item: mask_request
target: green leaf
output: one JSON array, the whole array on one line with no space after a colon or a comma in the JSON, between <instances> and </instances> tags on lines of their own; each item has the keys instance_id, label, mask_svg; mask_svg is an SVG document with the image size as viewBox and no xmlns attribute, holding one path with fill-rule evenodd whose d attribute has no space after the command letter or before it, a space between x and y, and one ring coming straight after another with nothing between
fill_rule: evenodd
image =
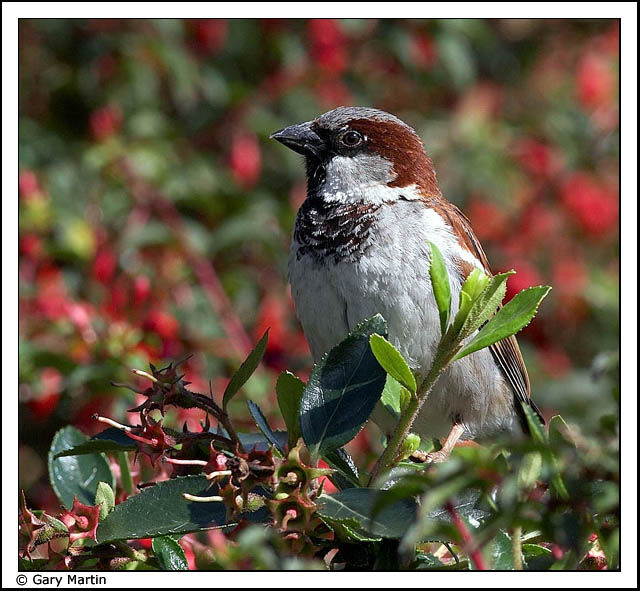
<instances>
[{"instance_id":1,"label":"green leaf","mask_svg":"<svg viewBox=\"0 0 640 591\"><path fill-rule=\"evenodd\" d=\"M269 443L275 447L282 457L284 457L285 453L276 435L269 425L259 406L254 401L248 401L247 404L250 412L256 424Z\"/></svg>"},{"instance_id":2,"label":"green leaf","mask_svg":"<svg viewBox=\"0 0 640 591\"><path fill-rule=\"evenodd\" d=\"M548 437L552 448L559 449L564 447L575 448L575 443L570 438L569 433L570 433L568 425L560 415L555 415L550 419L549 424Z\"/></svg>"},{"instance_id":3,"label":"green leaf","mask_svg":"<svg viewBox=\"0 0 640 591\"><path fill-rule=\"evenodd\" d=\"M382 393L386 378L386 373L374 356L369 345L369 338L373 333L386 334L386 322L379 314L362 323L339 344L326 354L314 368L302 396L300 412L300 424L303 437L313 456L317 457L343 445L355 437L369 418Z\"/></svg>"},{"instance_id":4,"label":"green leaf","mask_svg":"<svg viewBox=\"0 0 640 591\"><path fill-rule=\"evenodd\" d=\"M127 451L132 451L136 449L135 442L119 429L112 427L99 433L87 441L68 450L63 451L57 454L56 458L61 457L100 453L113 453Z\"/></svg>"},{"instance_id":5,"label":"green leaf","mask_svg":"<svg viewBox=\"0 0 640 591\"><path fill-rule=\"evenodd\" d=\"M360 486L358 471L356 466L353 460L343 448L340 448L326 452L323 457L329 466L335 470L342 476L346 482L342 483L339 487L342 491L346 488L356 487ZM333 481L335 473L328 477Z\"/></svg>"},{"instance_id":6,"label":"green leaf","mask_svg":"<svg viewBox=\"0 0 640 591\"><path fill-rule=\"evenodd\" d=\"M537 443L546 447L548 444L548 439L540 419L530 406L525 403L520 403L524 412L531 437Z\"/></svg>"},{"instance_id":7,"label":"green leaf","mask_svg":"<svg viewBox=\"0 0 640 591\"><path fill-rule=\"evenodd\" d=\"M122 486L127 493L127 495L133 494L134 486L130 468L129 459L127 452L120 452L116 454L120 471L120 479Z\"/></svg>"},{"instance_id":8,"label":"green leaf","mask_svg":"<svg viewBox=\"0 0 640 591\"><path fill-rule=\"evenodd\" d=\"M185 571L189 570L188 563L184 551L178 542L169 536L159 536L152 539L152 549L162 568L167 571Z\"/></svg>"},{"instance_id":9,"label":"green leaf","mask_svg":"<svg viewBox=\"0 0 640 591\"><path fill-rule=\"evenodd\" d=\"M541 475L543 462L541 453L537 451L533 451L525 454L518 472L517 478L518 488L521 490L530 490L534 488L537 481Z\"/></svg>"},{"instance_id":10,"label":"green leaf","mask_svg":"<svg viewBox=\"0 0 640 591\"><path fill-rule=\"evenodd\" d=\"M216 502L206 503L187 501L182 495L188 493L197 496L215 496L218 490L203 476L197 475L170 479L146 488L116 506L112 512L100 523L97 532L97 543L112 541L191 533L204 530L235 525L226 521L226 509L223 503ZM269 519L264 509L244 514L248 520L254 522L263 522Z\"/></svg>"},{"instance_id":11,"label":"green leaf","mask_svg":"<svg viewBox=\"0 0 640 591\"><path fill-rule=\"evenodd\" d=\"M301 436L300 421L300 404L305 384L295 375L287 371L280 373L276 385L277 399L280 411L284 419L288 433L288 440L289 448L293 448Z\"/></svg>"},{"instance_id":12,"label":"green leaf","mask_svg":"<svg viewBox=\"0 0 640 591\"><path fill-rule=\"evenodd\" d=\"M95 497L95 505L100 505L99 519L102 520L112 511L115 506L115 494L113 488L108 484L104 482L100 482L98 485Z\"/></svg>"},{"instance_id":13,"label":"green leaf","mask_svg":"<svg viewBox=\"0 0 640 591\"><path fill-rule=\"evenodd\" d=\"M388 412L396 418L399 418L402 410L402 391L407 392L408 391L390 375L387 374L385 384L381 398L381 402Z\"/></svg>"},{"instance_id":14,"label":"green leaf","mask_svg":"<svg viewBox=\"0 0 640 591\"><path fill-rule=\"evenodd\" d=\"M500 530L490 544L489 549L492 558L493 570L514 570L514 561L512 541L508 534L504 531Z\"/></svg>"},{"instance_id":15,"label":"green leaf","mask_svg":"<svg viewBox=\"0 0 640 591\"><path fill-rule=\"evenodd\" d=\"M452 329L454 334L458 334L464 323L467 317L472 305L472 301L468 293L461 291L459 297L459 307L453 322Z\"/></svg>"},{"instance_id":16,"label":"green leaf","mask_svg":"<svg viewBox=\"0 0 640 591\"><path fill-rule=\"evenodd\" d=\"M425 570L440 569L446 566L441 562L439 558L434 555L430 554L418 554L415 559L416 561L416 570Z\"/></svg>"},{"instance_id":17,"label":"green leaf","mask_svg":"<svg viewBox=\"0 0 640 591\"><path fill-rule=\"evenodd\" d=\"M18 569L20 572L29 571L34 571L45 570L49 562L49 559L30 559L18 557Z\"/></svg>"},{"instance_id":18,"label":"green leaf","mask_svg":"<svg viewBox=\"0 0 640 591\"><path fill-rule=\"evenodd\" d=\"M460 330L460 337L465 338L473 333L495 314L503 300L506 293L506 282L509 276L513 275L516 272L512 270L507 272L496 275L490 278L486 281L484 289L479 293L472 296L473 302L470 310Z\"/></svg>"},{"instance_id":19,"label":"green leaf","mask_svg":"<svg viewBox=\"0 0 640 591\"><path fill-rule=\"evenodd\" d=\"M54 437L48 455L49 478L54 491L64 506L70 510L75 495L82 504L93 505L98 485L101 481L109 484L113 487L115 483L113 475L106 460L102 454L93 454L78 456L56 457L62 452L88 442L88 437L72 426L68 426L59 430Z\"/></svg>"},{"instance_id":20,"label":"green leaf","mask_svg":"<svg viewBox=\"0 0 640 591\"><path fill-rule=\"evenodd\" d=\"M232 377L223 394L223 406L225 409L229 402L242 387L256 370L266 350L269 330L267 329L263 336L256 346Z\"/></svg>"},{"instance_id":21,"label":"green leaf","mask_svg":"<svg viewBox=\"0 0 640 591\"><path fill-rule=\"evenodd\" d=\"M383 337L378 334L372 334L369 339L371 350L379 363L387 373L411 392L415 393L417 389L415 377L401 353L388 341Z\"/></svg>"},{"instance_id":22,"label":"green leaf","mask_svg":"<svg viewBox=\"0 0 640 591\"><path fill-rule=\"evenodd\" d=\"M321 518L340 523L344 523L350 527L376 537L397 539L402 537L415 519L417 504L412 500L403 500L392 504L380 512L375 518L371 518L373 508L380 491L376 489L362 488L352 488L330 495L322 495L316 500L319 506L318 513Z\"/></svg>"},{"instance_id":23,"label":"green leaf","mask_svg":"<svg viewBox=\"0 0 640 591\"><path fill-rule=\"evenodd\" d=\"M455 360L460 359L474 352L489 346L516 333L527 325L534 316L541 302L551 289L548 285L524 289L502 308L495 315L456 356Z\"/></svg>"},{"instance_id":24,"label":"green leaf","mask_svg":"<svg viewBox=\"0 0 640 591\"><path fill-rule=\"evenodd\" d=\"M446 332L450 316L451 303L450 284L449 278L445 263L441 253L435 243L429 242L431 258L430 267L429 271L433 293L439 312L441 331L442 336Z\"/></svg>"},{"instance_id":25,"label":"green leaf","mask_svg":"<svg viewBox=\"0 0 640 591\"><path fill-rule=\"evenodd\" d=\"M521 545L527 570L548 570L554 561L552 551L548 548L535 544L525 544L527 543Z\"/></svg>"}]
</instances>

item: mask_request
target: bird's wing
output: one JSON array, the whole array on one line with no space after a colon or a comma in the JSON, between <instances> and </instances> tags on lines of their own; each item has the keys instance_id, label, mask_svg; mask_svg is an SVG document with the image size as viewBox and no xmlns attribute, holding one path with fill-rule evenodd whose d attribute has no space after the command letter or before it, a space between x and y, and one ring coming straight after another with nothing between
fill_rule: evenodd
<instances>
[{"instance_id":1,"label":"bird's wing","mask_svg":"<svg viewBox=\"0 0 640 591\"><path fill-rule=\"evenodd\" d=\"M517 401L530 405L544 424L544 420L539 409L531 399L530 382L526 368L516 337L510 336L489 347L493 357L511 388ZM469 220L457 207L451 205L446 208L446 215L447 220L462 241L464 247L480 261L486 272L491 276L491 271L487 257L480 243L474 233ZM516 404L516 409L524 429L528 431L526 420L520 404Z\"/></svg>"}]
</instances>

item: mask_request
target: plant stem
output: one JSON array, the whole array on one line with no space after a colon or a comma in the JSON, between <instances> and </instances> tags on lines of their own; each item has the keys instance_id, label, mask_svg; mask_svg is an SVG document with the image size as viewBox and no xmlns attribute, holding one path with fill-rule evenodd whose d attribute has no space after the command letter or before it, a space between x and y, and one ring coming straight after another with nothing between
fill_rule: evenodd
<instances>
[{"instance_id":1,"label":"plant stem","mask_svg":"<svg viewBox=\"0 0 640 591\"><path fill-rule=\"evenodd\" d=\"M487 570L482 554L474 540L468 528L456 510L453 504L450 501L445 504L445 506L459 534L465 551L473 563L477 570Z\"/></svg>"},{"instance_id":2,"label":"plant stem","mask_svg":"<svg viewBox=\"0 0 640 591\"><path fill-rule=\"evenodd\" d=\"M134 490L134 485L130 470L127 452L117 452L117 456L118 462L120 468L120 472L121 482L124 489L128 495L132 494Z\"/></svg>"},{"instance_id":3,"label":"plant stem","mask_svg":"<svg viewBox=\"0 0 640 591\"><path fill-rule=\"evenodd\" d=\"M522 536L522 527L519 525L514 527L512 535L512 547L514 570L523 570L521 538Z\"/></svg>"},{"instance_id":4,"label":"plant stem","mask_svg":"<svg viewBox=\"0 0 640 591\"><path fill-rule=\"evenodd\" d=\"M409 433L421 408L442 372L449 365L458 349L445 355L437 354L429 372L419 387L416 395L411 398L410 402L402 412L397 426L387 446L372 471L369 484L373 482L379 473L383 473L392 467L397 461L402 444Z\"/></svg>"}]
</instances>

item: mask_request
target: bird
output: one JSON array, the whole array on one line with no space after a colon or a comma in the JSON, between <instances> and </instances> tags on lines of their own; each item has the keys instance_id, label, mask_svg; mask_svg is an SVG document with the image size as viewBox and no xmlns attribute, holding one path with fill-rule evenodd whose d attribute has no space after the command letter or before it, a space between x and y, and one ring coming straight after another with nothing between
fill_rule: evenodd
<instances>
[{"instance_id":1,"label":"bird","mask_svg":"<svg viewBox=\"0 0 640 591\"><path fill-rule=\"evenodd\" d=\"M460 290L467 276L476 268L491 276L488 259L467 217L441 194L433 164L417 131L391 113L368 107L337 107L309 121L284 128L269 136L304 157L308 194L297 212L289 253L288 270L295 310L316 363L362 321L379 313L387 320L389 340L400 352L417 376L425 377L431 367L441 334L439 315L430 280L430 241L439 248L449 275L453 318L456 312ZM412 429L422 438L440 438L442 449L427 454L418 452L414 460L437 463L447 460L458 441L471 440L482 442L503 433L521 435L528 431L522 404L529 405L541 418L540 411L531 399L530 379L516 338L512 336L451 364L441 376L422 407ZM372 419L389 434L393 428L393 418L377 408Z\"/></svg>"}]
</instances>

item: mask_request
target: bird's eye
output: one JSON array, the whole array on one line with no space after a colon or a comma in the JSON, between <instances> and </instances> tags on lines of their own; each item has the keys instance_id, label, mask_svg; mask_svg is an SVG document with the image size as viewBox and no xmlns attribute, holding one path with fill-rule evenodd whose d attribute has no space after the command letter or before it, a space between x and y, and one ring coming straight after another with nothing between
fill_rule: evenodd
<instances>
[{"instance_id":1,"label":"bird's eye","mask_svg":"<svg viewBox=\"0 0 640 591\"><path fill-rule=\"evenodd\" d=\"M341 143L347 147L352 148L357 146L364 140L361 134L353 130L349 130L342 134L340 138Z\"/></svg>"}]
</instances>

